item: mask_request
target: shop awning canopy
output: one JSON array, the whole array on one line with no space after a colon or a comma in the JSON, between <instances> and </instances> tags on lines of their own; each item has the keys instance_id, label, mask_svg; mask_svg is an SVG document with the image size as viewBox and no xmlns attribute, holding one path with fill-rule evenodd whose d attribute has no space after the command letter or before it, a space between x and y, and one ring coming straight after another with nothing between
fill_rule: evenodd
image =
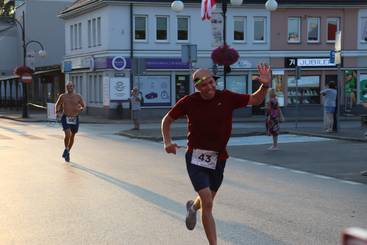
<instances>
[{"instance_id":1,"label":"shop awning canopy","mask_svg":"<svg viewBox=\"0 0 367 245\"><path fill-rule=\"evenodd\" d=\"M8 76L0 76L0 81L11 80L12 79L16 79L20 77L17 75L10 75Z\"/></svg>"}]
</instances>

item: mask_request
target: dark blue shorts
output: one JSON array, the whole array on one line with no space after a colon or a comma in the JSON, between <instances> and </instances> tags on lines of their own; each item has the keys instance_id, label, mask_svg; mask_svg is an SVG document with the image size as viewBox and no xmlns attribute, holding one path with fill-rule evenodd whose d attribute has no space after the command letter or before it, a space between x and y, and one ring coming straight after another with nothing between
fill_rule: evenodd
<instances>
[{"instance_id":1,"label":"dark blue shorts","mask_svg":"<svg viewBox=\"0 0 367 245\"><path fill-rule=\"evenodd\" d=\"M191 163L192 153L186 152L185 159L186 157L186 165L189 176L193 186L196 192L197 192L205 188L209 187L211 191L217 192L221 185L223 180L223 176L226 160L218 160L215 170L195 165Z\"/></svg>"},{"instance_id":2,"label":"dark blue shorts","mask_svg":"<svg viewBox=\"0 0 367 245\"><path fill-rule=\"evenodd\" d=\"M76 124L68 124L66 119L66 115L64 115L61 117L61 121L62 125L64 131L68 129L70 129L73 134L74 132L74 134L78 132L79 124L79 118L77 115L76 120Z\"/></svg>"}]
</instances>

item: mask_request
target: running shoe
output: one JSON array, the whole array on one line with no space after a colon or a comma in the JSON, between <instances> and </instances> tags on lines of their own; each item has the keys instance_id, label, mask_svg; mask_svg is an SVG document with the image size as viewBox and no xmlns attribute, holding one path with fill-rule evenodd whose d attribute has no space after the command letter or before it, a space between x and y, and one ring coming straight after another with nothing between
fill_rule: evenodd
<instances>
[{"instance_id":1,"label":"running shoe","mask_svg":"<svg viewBox=\"0 0 367 245\"><path fill-rule=\"evenodd\" d=\"M367 170L363 171L361 171L361 175L363 176L367 176Z\"/></svg>"},{"instance_id":2,"label":"running shoe","mask_svg":"<svg viewBox=\"0 0 367 245\"><path fill-rule=\"evenodd\" d=\"M188 230L193 230L195 227L197 220L197 210L194 210L193 208L194 202L193 200L189 200L186 204L186 208L187 212L185 223L186 221L186 226Z\"/></svg>"},{"instance_id":3,"label":"running shoe","mask_svg":"<svg viewBox=\"0 0 367 245\"><path fill-rule=\"evenodd\" d=\"M62 155L63 158L67 158L66 157L68 153L68 151L69 150L65 149Z\"/></svg>"},{"instance_id":4,"label":"running shoe","mask_svg":"<svg viewBox=\"0 0 367 245\"><path fill-rule=\"evenodd\" d=\"M68 162L70 162L70 153L68 152L65 157L65 161Z\"/></svg>"}]
</instances>

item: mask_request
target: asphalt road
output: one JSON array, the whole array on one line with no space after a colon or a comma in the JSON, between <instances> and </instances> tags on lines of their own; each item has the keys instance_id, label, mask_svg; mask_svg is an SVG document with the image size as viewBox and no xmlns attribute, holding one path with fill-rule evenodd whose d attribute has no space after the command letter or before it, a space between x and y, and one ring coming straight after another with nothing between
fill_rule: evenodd
<instances>
[{"instance_id":1,"label":"asphalt road","mask_svg":"<svg viewBox=\"0 0 367 245\"><path fill-rule=\"evenodd\" d=\"M58 125L35 123L22 123L0 120L0 157L1 161L0 182L0 244L179 244L207 244L201 223L192 231L187 231L184 224L185 202L194 196L183 162L184 150L180 150L177 155L164 154L161 143L124 138L113 133L126 129L130 125L82 125L71 154L71 163L65 163L61 157L63 149L63 134ZM235 157L228 159L224 182L215 202L214 213L217 225L219 244L264 244L331 245L339 244L342 229L352 226L367 228L367 185L314 175L262 163L260 157L266 154L265 145L250 146L234 146L229 149ZM276 154L290 154L285 151L292 148L289 144ZM310 147L318 148L322 142L309 142ZM277 158L286 165L288 157ZM244 158L235 151L247 151ZM363 148L349 146L357 152ZM256 154L255 149L264 153Z\"/></svg>"}]
</instances>

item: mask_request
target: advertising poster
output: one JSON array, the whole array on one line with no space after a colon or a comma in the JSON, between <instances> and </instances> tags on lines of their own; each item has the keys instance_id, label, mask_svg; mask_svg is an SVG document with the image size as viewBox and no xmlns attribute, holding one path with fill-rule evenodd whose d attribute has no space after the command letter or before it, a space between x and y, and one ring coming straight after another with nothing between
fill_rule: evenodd
<instances>
[{"instance_id":1,"label":"advertising poster","mask_svg":"<svg viewBox=\"0 0 367 245\"><path fill-rule=\"evenodd\" d=\"M126 101L129 99L130 95L130 80L129 78L121 77L114 77L110 79L110 100L113 101Z\"/></svg>"},{"instance_id":2,"label":"advertising poster","mask_svg":"<svg viewBox=\"0 0 367 245\"><path fill-rule=\"evenodd\" d=\"M223 19L222 14L217 12L213 12L212 15L211 19L210 19L212 31L212 47L218 47L222 45L223 43Z\"/></svg>"},{"instance_id":3,"label":"advertising poster","mask_svg":"<svg viewBox=\"0 0 367 245\"><path fill-rule=\"evenodd\" d=\"M140 76L138 80L139 80L139 89L142 94L144 98L144 106L171 106L171 86L170 76Z\"/></svg>"},{"instance_id":4,"label":"advertising poster","mask_svg":"<svg viewBox=\"0 0 367 245\"><path fill-rule=\"evenodd\" d=\"M367 74L360 74L360 101L366 103L367 101Z\"/></svg>"},{"instance_id":5,"label":"advertising poster","mask_svg":"<svg viewBox=\"0 0 367 245\"><path fill-rule=\"evenodd\" d=\"M350 112L355 104L356 104L356 86L357 84L356 71L350 70L346 70L344 74L344 100L345 110L346 112Z\"/></svg>"}]
</instances>

